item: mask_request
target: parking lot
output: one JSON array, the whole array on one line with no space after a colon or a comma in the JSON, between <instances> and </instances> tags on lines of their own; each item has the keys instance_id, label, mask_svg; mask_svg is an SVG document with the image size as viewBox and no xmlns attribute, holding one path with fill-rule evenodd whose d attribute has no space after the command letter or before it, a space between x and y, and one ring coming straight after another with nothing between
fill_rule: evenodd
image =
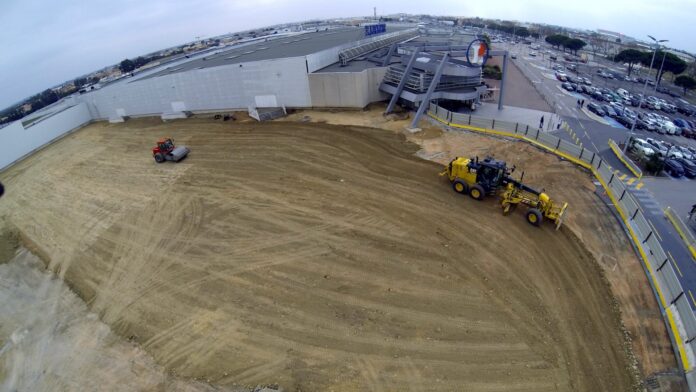
<instances>
[{"instance_id":1,"label":"parking lot","mask_svg":"<svg viewBox=\"0 0 696 392\"><path fill-rule=\"evenodd\" d=\"M696 161L696 118L691 116L695 107L668 94L656 91L654 86L647 85L645 96L641 99L645 81L635 70L629 78L622 65L599 58L583 62L578 58L554 49L548 45L542 45L537 49L533 49L528 45L503 43L499 44L516 56L515 62L530 78L540 92L550 100L555 111L562 116L575 132L567 137L575 142L591 146L610 162L615 162L618 169L622 167L608 147L608 140L612 139L621 144L627 141L632 122L636 122L633 133L634 138L641 139L635 149L630 143L634 158L644 157L643 164L649 155L656 154L663 160L668 157L683 161L676 163L672 161L660 175L670 175L692 177L696 176L696 166L692 172L685 167ZM564 130L558 130L557 135L563 137ZM670 89L671 95L677 95L675 89ZM681 170L674 169L675 165L683 166ZM578 101L584 101L581 108ZM658 90L665 91L661 85Z\"/></svg>"},{"instance_id":2,"label":"parking lot","mask_svg":"<svg viewBox=\"0 0 696 392\"><path fill-rule=\"evenodd\" d=\"M696 115L689 116L676 110L676 99L649 86L646 90L644 98L652 103L643 105L639 103L644 84L616 76L625 75L624 66L602 59L590 59L585 63L565 60L563 53L543 43L537 48L522 44L497 43L499 48L508 50L514 57L513 61L567 125L551 132L555 135L597 152L604 162L612 167L616 174L616 179L623 182L634 197L656 236L667 251L669 260L677 272L678 278L692 300L691 305L696 310L696 273L690 253L672 225L665 217L664 210L669 206L684 220L687 216L696 200L694 196L696 171L696 141L682 130L681 135L675 130L677 119L696 120ZM676 162L668 157L683 159L680 170L666 164L667 170L662 170L656 175L645 170L642 177L636 177L617 157L609 146L610 138L622 146L629 138L642 140L630 143L629 155L645 166L651 154L660 163ZM570 77L576 86L585 86L593 89L563 86L563 82L557 76L557 70ZM638 123L651 121L653 126L637 125L632 134L629 130L633 118ZM607 113L603 105L612 109L614 113ZM690 172L684 166L694 166ZM578 100L585 103L580 107ZM641 74L631 74L637 78Z\"/></svg>"}]
</instances>

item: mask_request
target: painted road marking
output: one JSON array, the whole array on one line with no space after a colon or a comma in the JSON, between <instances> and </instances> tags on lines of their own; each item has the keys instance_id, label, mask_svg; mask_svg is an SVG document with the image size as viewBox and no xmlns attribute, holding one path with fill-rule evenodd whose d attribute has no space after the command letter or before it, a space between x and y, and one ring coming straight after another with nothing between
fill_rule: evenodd
<instances>
[{"instance_id":1,"label":"painted road marking","mask_svg":"<svg viewBox=\"0 0 696 392\"><path fill-rule=\"evenodd\" d=\"M627 174L623 173L625 174L623 174L618 178L623 181L625 178L626 180Z\"/></svg>"},{"instance_id":2,"label":"painted road marking","mask_svg":"<svg viewBox=\"0 0 696 392\"><path fill-rule=\"evenodd\" d=\"M637 178L634 177L630 178L627 182L628 185L632 185L636 180L636 179Z\"/></svg>"},{"instance_id":3,"label":"painted road marking","mask_svg":"<svg viewBox=\"0 0 696 392\"><path fill-rule=\"evenodd\" d=\"M654 233L658 238L660 241L661 242L662 242L662 238L659 233L655 227L652 222L648 221L648 223L651 227Z\"/></svg>"},{"instance_id":4,"label":"painted road marking","mask_svg":"<svg viewBox=\"0 0 696 392\"><path fill-rule=\"evenodd\" d=\"M585 128L582 123L583 122L578 122L578 123L583 130L585 129Z\"/></svg>"},{"instance_id":5,"label":"painted road marking","mask_svg":"<svg viewBox=\"0 0 696 392\"><path fill-rule=\"evenodd\" d=\"M694 299L694 297L690 290L690 289L688 290L693 303L694 303L695 307L696 305L696 299Z\"/></svg>"},{"instance_id":6,"label":"painted road marking","mask_svg":"<svg viewBox=\"0 0 696 392\"><path fill-rule=\"evenodd\" d=\"M635 188L639 190L644 186L644 183L641 182L637 184Z\"/></svg>"},{"instance_id":7,"label":"painted road marking","mask_svg":"<svg viewBox=\"0 0 696 392\"><path fill-rule=\"evenodd\" d=\"M672 262L680 276L683 277L683 275L678 266L670 251L668 250L667 252Z\"/></svg>"}]
</instances>

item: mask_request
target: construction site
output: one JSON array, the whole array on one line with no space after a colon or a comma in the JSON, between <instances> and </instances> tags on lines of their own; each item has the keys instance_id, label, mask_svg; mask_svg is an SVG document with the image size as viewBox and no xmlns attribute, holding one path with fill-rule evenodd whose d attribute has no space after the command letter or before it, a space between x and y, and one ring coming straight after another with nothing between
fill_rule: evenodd
<instances>
[{"instance_id":1,"label":"construction site","mask_svg":"<svg viewBox=\"0 0 696 392\"><path fill-rule=\"evenodd\" d=\"M301 57L301 67L270 66L304 75L305 88L282 82L266 89L265 64L214 66L211 73L253 68L258 81L226 95L222 87L214 90L223 98L212 104L192 87L200 80L219 85L215 78L192 66L114 85L66 103L33 126L19 124L0 129L0 139L20 128L43 138L11 144L3 138L1 148L11 149L0 175L6 193L0 199L0 313L11 316L0 325L0 389L48 391L93 390L265 391L599 391L680 390L680 378L662 377L657 389L646 389L646 379L679 366L661 310L637 251L616 214L600 199L592 172L523 141L450 128L430 118L425 107L434 97L476 107L484 90L479 59L471 57L462 36L449 40L445 56L439 35L400 26L380 42L347 44L331 52L331 60ZM190 83L187 91L168 98L151 83ZM259 113L282 108L282 117L259 122ZM345 60L345 71L311 70L312 60L323 67L338 67ZM482 181L488 161L499 171ZM419 43L407 50L404 42Z\"/></svg>"}]
</instances>

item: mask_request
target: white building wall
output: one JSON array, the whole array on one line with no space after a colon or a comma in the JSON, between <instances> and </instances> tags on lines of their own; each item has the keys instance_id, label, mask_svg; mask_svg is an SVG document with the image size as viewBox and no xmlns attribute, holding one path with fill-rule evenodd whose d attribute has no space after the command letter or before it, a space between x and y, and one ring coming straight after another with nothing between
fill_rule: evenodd
<instances>
[{"instance_id":1,"label":"white building wall","mask_svg":"<svg viewBox=\"0 0 696 392\"><path fill-rule=\"evenodd\" d=\"M78 128L91 121L91 117L86 105L82 103L64 110L58 113L40 120L25 128L20 120L0 129L0 169L4 168L16 161L58 138L73 130Z\"/></svg>"},{"instance_id":2,"label":"white building wall","mask_svg":"<svg viewBox=\"0 0 696 392\"><path fill-rule=\"evenodd\" d=\"M307 107L311 105L305 57L293 57L199 69L130 82L126 80L83 95L81 99L88 104L95 118L104 119L123 113L127 116L156 115L172 112L172 103L177 101L177 106L184 105L187 111L246 109L255 104L255 97L275 95L278 105L290 107Z\"/></svg>"},{"instance_id":3,"label":"white building wall","mask_svg":"<svg viewBox=\"0 0 696 392\"><path fill-rule=\"evenodd\" d=\"M386 72L387 67L379 67L377 68L371 68L358 72L330 72L314 73L309 75L309 81L311 98L313 107L339 107L362 108L373 102L381 101L387 99L388 95L379 90L380 84Z\"/></svg>"}]
</instances>

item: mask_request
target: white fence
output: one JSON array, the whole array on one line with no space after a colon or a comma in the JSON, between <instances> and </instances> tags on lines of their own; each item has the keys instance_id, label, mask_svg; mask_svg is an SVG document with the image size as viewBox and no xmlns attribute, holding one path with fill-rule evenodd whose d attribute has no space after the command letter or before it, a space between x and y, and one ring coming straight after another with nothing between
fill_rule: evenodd
<instances>
[{"instance_id":1,"label":"white fence","mask_svg":"<svg viewBox=\"0 0 696 392\"><path fill-rule=\"evenodd\" d=\"M431 103L429 115L439 121L453 127L466 129L495 135L512 137L529 142L592 171L607 192L628 230L644 262L644 267L657 296L677 353L691 390L696 390L696 373L694 369L694 353L696 349L696 317L675 271L651 226L643 215L638 203L628 191L624 184L601 158L593 152L540 130L530 125L493 120L464 114L454 113Z\"/></svg>"}]
</instances>

